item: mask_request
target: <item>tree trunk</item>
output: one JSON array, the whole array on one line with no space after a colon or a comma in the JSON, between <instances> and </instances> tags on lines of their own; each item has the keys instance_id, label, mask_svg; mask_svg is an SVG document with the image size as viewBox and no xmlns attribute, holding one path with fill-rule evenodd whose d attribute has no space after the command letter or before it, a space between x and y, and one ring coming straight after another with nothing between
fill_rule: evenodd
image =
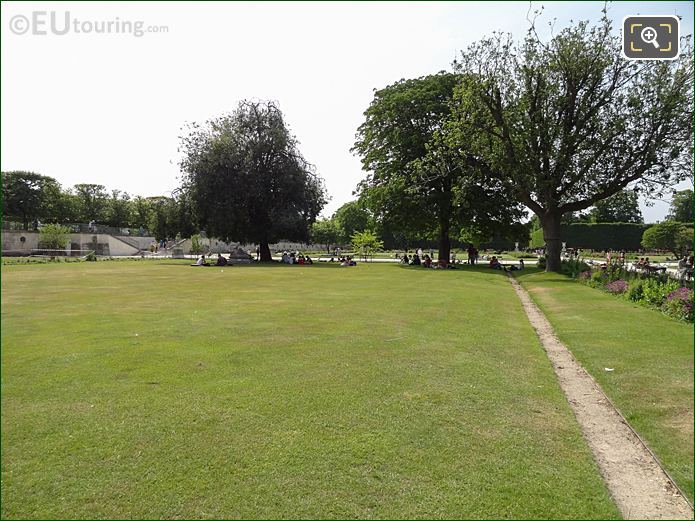
<instances>
[{"instance_id":1,"label":"tree trunk","mask_svg":"<svg viewBox=\"0 0 695 521\"><path fill-rule=\"evenodd\" d=\"M266 241L261 241L260 244L260 262L272 262L272 258L268 242Z\"/></svg>"},{"instance_id":2,"label":"tree trunk","mask_svg":"<svg viewBox=\"0 0 695 521\"><path fill-rule=\"evenodd\" d=\"M438 261L445 260L448 266L450 258L451 244L449 234L449 226L448 222L440 225L439 249L438 252Z\"/></svg>"},{"instance_id":3,"label":"tree trunk","mask_svg":"<svg viewBox=\"0 0 695 521\"><path fill-rule=\"evenodd\" d=\"M543 228L543 234L546 246L546 272L561 272L561 227L560 223L562 215L558 212L545 214L541 219L541 223Z\"/></svg>"}]
</instances>

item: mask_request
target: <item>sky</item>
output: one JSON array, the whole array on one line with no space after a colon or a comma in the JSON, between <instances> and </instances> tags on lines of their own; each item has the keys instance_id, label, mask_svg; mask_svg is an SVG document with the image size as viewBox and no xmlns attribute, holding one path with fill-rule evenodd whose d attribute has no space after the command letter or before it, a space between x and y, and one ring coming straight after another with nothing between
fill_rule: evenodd
<instances>
[{"instance_id":1,"label":"sky","mask_svg":"<svg viewBox=\"0 0 695 521\"><path fill-rule=\"evenodd\" d=\"M66 188L78 183L97 183L135 195L167 195L179 185L179 137L186 122L200 122L233 110L241 99L267 99L277 101L303 152L324 179L331 199L322 213L327 216L353 197L353 190L364 176L359 159L350 152L364 112L373 98L373 91L399 80L449 70L457 54L471 43L497 30L522 38L528 28L529 2L502 2L127 2L1 2L1 170L29 170L53 177ZM556 18L555 30L578 20L598 20L604 2L531 2L533 9L545 8L537 24L543 38L550 31L546 23ZM693 34L693 2L617 2L609 5L609 15L618 31L624 16L632 14L676 14L682 16L681 33ZM667 201L656 201L649 208L642 201L642 211L647 223L663 219L668 210ZM692 188L690 181L677 188Z\"/></svg>"}]
</instances>

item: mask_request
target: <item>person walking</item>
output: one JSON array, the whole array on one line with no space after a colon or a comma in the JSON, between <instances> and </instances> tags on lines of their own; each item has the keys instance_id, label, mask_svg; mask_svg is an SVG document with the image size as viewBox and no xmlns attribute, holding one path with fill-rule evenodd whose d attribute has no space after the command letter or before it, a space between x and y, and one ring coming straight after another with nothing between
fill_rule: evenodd
<instances>
[{"instance_id":1,"label":"person walking","mask_svg":"<svg viewBox=\"0 0 695 521\"><path fill-rule=\"evenodd\" d=\"M468 264L472 265L475 264L475 249L473 245L469 243L469 247L467 248L468 260Z\"/></svg>"}]
</instances>

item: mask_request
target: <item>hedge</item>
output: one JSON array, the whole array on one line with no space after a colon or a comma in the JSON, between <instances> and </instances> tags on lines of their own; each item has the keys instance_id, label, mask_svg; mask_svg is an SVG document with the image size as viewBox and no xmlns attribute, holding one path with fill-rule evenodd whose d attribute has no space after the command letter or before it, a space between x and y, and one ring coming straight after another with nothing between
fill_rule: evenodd
<instances>
[{"instance_id":1,"label":"hedge","mask_svg":"<svg viewBox=\"0 0 695 521\"><path fill-rule=\"evenodd\" d=\"M566 242L567 247L598 250L604 250L608 249L636 251L642 248L641 244L642 236L645 230L652 226L652 224L614 223L575 223L561 226L561 241ZM531 248L543 247L545 243L542 229L531 233Z\"/></svg>"}]
</instances>

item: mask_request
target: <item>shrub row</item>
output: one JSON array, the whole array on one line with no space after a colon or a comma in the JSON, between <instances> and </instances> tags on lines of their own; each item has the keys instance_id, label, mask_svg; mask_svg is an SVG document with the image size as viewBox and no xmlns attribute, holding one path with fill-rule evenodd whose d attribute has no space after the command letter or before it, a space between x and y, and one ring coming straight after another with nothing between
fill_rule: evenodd
<instances>
[{"instance_id":1,"label":"shrub row","mask_svg":"<svg viewBox=\"0 0 695 521\"><path fill-rule=\"evenodd\" d=\"M563 261L563 272L575 278L582 283L644 306L659 310L665 314L674 318L686 321L693 322L693 295L692 282L687 283L687 287L681 287L679 282L665 275L649 275L628 271L617 264L602 268L592 270L589 266L580 261Z\"/></svg>"},{"instance_id":2,"label":"shrub row","mask_svg":"<svg viewBox=\"0 0 695 521\"><path fill-rule=\"evenodd\" d=\"M561 225L561 239L570 248L577 248L599 250L607 249L636 251L642 248L641 244L642 236L645 230L652 226L651 224L617 223L574 223L566 225ZM530 244L532 248L544 247L543 230L532 231Z\"/></svg>"}]
</instances>

